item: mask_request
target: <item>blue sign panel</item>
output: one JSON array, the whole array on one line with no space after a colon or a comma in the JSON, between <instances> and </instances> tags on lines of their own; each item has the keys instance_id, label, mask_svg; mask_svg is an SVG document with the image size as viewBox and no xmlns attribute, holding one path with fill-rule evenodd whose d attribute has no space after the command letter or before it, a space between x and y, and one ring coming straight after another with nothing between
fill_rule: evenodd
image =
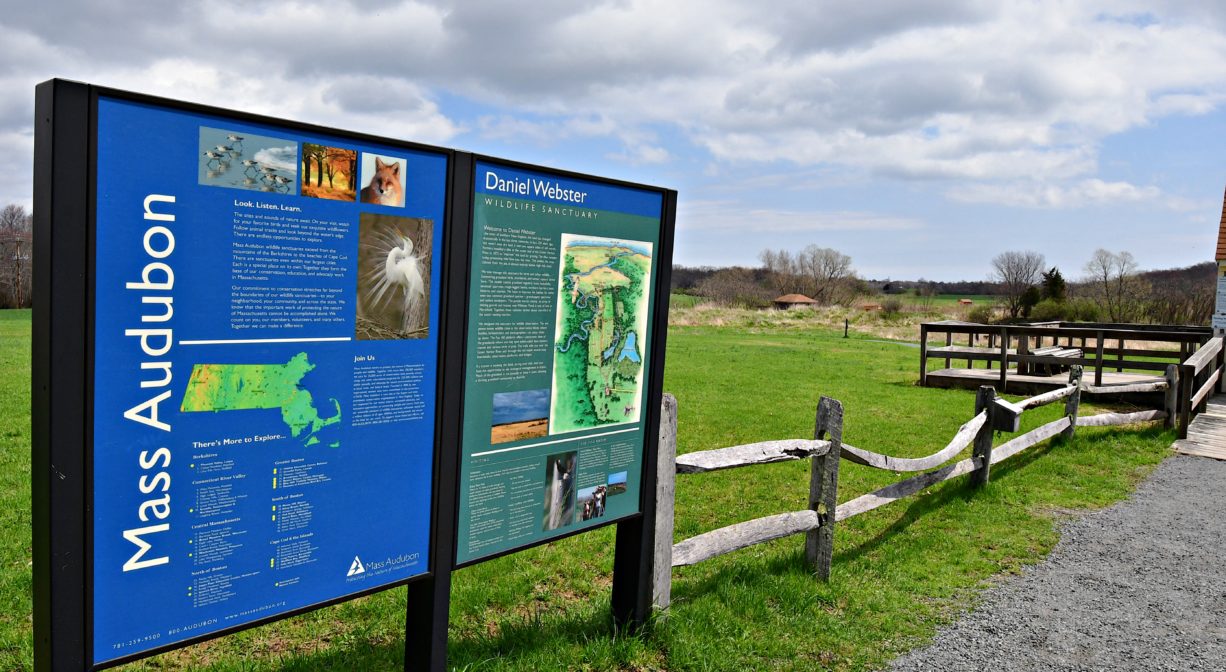
<instances>
[{"instance_id":1,"label":"blue sign panel","mask_svg":"<svg viewBox=\"0 0 1226 672\"><path fill-rule=\"evenodd\" d=\"M92 570L94 663L102 663L396 583L426 572L430 521L443 223L448 156L102 97L98 102L97 147Z\"/></svg>"}]
</instances>

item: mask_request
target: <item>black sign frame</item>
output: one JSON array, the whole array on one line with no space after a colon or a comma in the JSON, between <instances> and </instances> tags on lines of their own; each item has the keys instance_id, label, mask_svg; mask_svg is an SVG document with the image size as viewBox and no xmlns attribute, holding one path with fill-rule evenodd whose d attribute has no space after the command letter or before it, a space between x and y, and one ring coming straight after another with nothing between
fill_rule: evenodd
<instances>
[{"instance_id":1,"label":"black sign frame","mask_svg":"<svg viewBox=\"0 0 1226 672\"><path fill-rule=\"evenodd\" d=\"M59 79L39 83L35 91L33 317L32 321L31 460L34 662L36 670L73 671L106 669L400 586L407 586L405 669L440 671L445 670L452 570L616 524L611 613L617 628L637 628L647 623L651 612L651 567L655 533L656 460L665 357L677 191L491 157L434 146L191 103ZM292 131L357 140L447 157L446 202L444 206L433 468L427 572L419 575L99 663L92 662L93 584L93 452L97 110L100 97L282 128ZM657 299L651 325L652 356L648 371L639 513L543 539L458 566L455 561L466 343L475 175L477 161L614 186L654 192L662 196L659 245L653 290Z\"/></svg>"},{"instance_id":2,"label":"black sign frame","mask_svg":"<svg viewBox=\"0 0 1226 672\"><path fill-rule=\"evenodd\" d=\"M35 668L41 670L101 670L404 585L431 581L438 568L449 569L431 541L425 573L99 663L92 661L93 585L93 406L97 118L98 100L102 97L244 122L272 125L292 131L350 139L438 155L447 159L447 194L453 194L454 150L57 79L38 84L35 91L34 268L34 306L32 324L32 534ZM455 416L442 390L456 388L443 364L448 355L449 307L455 306L456 270L451 264L456 243L449 238L454 208L450 197L444 205L444 230L436 408L430 521L432 541L439 532L438 526L451 520L439 512L449 510L448 488L438 488L444 473L439 457L453 452L454 432L444 431L446 418Z\"/></svg>"}]
</instances>

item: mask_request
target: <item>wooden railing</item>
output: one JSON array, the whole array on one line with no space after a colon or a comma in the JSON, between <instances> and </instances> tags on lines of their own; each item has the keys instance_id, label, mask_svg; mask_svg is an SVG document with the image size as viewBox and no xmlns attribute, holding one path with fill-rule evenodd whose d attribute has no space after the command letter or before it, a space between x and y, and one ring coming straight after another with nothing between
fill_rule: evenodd
<instances>
[{"instance_id":1,"label":"wooden railing","mask_svg":"<svg viewBox=\"0 0 1226 672\"><path fill-rule=\"evenodd\" d=\"M1221 392L1223 388L1223 374L1226 361L1226 351L1223 346L1223 338L1219 336L1209 340L1179 366L1179 383L1181 388L1179 410L1179 438L1186 439L1189 425L1193 416L1204 410L1207 399L1214 391Z\"/></svg>"},{"instance_id":2,"label":"wooden railing","mask_svg":"<svg viewBox=\"0 0 1226 672\"><path fill-rule=\"evenodd\" d=\"M992 386L979 387L973 418L963 425L945 447L923 458L901 458L880 454L843 443L843 405L837 400L823 396L818 404L813 439L776 440L676 456L676 399L666 394L663 399L657 469L656 542L654 550L653 603L665 609L671 601L672 568L690 565L753 545L796 534L805 534L805 557L823 581L830 577L835 524L920 492L940 482L968 474L976 487L988 483L992 466L1059 434L1070 438L1078 426L1107 426L1164 420L1169 428L1173 417L1175 389L1166 380L1150 385L1165 392L1165 409L1078 416L1082 390L1082 366L1072 366L1066 386L1013 403L998 398ZM675 479L677 474L694 474L718 470L805 459L811 460L808 505L803 509L780 513L730 525L673 544ZM838 505L837 500L839 465L842 460L892 472L923 472ZM1066 403L1062 417L993 447L993 431L1017 432L1023 412L1062 400ZM972 456L934 470L971 446ZM1219 357L1218 378L1222 374Z\"/></svg>"},{"instance_id":3,"label":"wooden railing","mask_svg":"<svg viewBox=\"0 0 1226 672\"><path fill-rule=\"evenodd\" d=\"M1040 365L1078 365L1094 370L1093 384L1083 384L1081 390L1094 394L1126 395L1167 391L1169 399L1164 407L1172 421L1178 420L1179 439L1187 438L1188 426L1196 414L1204 410L1209 396L1226 388L1226 348L1221 337L1212 337L1209 329L1204 327L1153 325L1125 325L1105 323L1040 323L994 326L957 322L938 322L921 324L920 385L927 385L929 359L944 359L947 369L954 360L965 360L969 369L978 361L984 361L989 369L999 367L999 375L994 386L1001 393L1007 388L1010 375L1032 373ZM1104 385L1103 374L1113 368L1117 371L1162 371L1161 380ZM1058 356L1034 354L1045 346L1065 348L1065 354ZM945 333L946 346L929 347L931 337ZM1176 347L1165 349L1136 345L1142 343L1170 343ZM967 335L967 346L953 345L954 335ZM1069 356L1067 350L1081 350L1080 355ZM980 340L986 340L988 347L982 347Z\"/></svg>"},{"instance_id":4,"label":"wooden railing","mask_svg":"<svg viewBox=\"0 0 1226 672\"><path fill-rule=\"evenodd\" d=\"M1059 367L1078 365L1093 370L1094 388L1103 388L1103 372L1145 371L1164 372L1169 364L1180 364L1212 337L1211 331L1204 327L1069 323L1045 323L1010 325L990 325L947 321L921 324L920 385L927 385L929 359L944 360L946 369L955 361L966 361L967 368L974 369L975 362L983 361L988 369L999 369L997 390L1002 393L1006 390L1010 373L1016 375L1033 374L1040 366ZM945 335L945 346L930 347L929 340L941 334ZM1168 349L1150 347L1149 343L1168 343L1173 346ZM955 336L966 336L966 345L954 345ZM1044 347L1048 350L1059 347L1059 354L1043 354ZM1109 392L1124 392L1115 386Z\"/></svg>"}]
</instances>

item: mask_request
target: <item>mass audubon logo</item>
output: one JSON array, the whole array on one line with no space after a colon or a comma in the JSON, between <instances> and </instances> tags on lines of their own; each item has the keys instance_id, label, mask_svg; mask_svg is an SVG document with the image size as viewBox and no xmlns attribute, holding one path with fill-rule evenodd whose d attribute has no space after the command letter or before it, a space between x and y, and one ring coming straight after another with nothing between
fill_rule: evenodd
<instances>
[{"instance_id":1,"label":"mass audubon logo","mask_svg":"<svg viewBox=\"0 0 1226 672\"><path fill-rule=\"evenodd\" d=\"M348 580L352 581L366 578L368 576L377 576L392 571L411 567L419 563L420 553L403 553L395 557L389 556L382 560L363 562L359 556L355 556L346 575Z\"/></svg>"}]
</instances>

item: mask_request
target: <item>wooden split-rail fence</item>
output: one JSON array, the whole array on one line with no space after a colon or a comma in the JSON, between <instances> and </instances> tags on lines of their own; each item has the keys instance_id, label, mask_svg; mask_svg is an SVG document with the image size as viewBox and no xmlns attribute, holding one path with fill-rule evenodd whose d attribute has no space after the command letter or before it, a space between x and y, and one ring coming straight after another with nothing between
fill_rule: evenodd
<instances>
[{"instance_id":1,"label":"wooden split-rail fence","mask_svg":"<svg viewBox=\"0 0 1226 672\"><path fill-rule=\"evenodd\" d=\"M691 565L740 549L795 534L805 534L805 557L821 580L829 580L836 523L921 492L941 482L968 474L975 487L989 482L991 467L1057 435L1071 437L1078 426L1109 426L1163 420L1169 428L1174 417L1176 390L1169 379L1145 384L1145 392L1164 392L1164 409L1125 413L1105 413L1079 417L1081 392L1091 386L1082 383L1082 367L1072 366L1065 386L1013 403L997 397L993 386L980 386L976 399L974 417L963 425L944 448L923 458L897 458L854 447L843 442L843 405L836 399L822 397L817 407L813 439L777 440L676 455L677 404L672 395L663 396L657 469L656 543L654 549L653 604L665 609L671 601L672 568ZM811 460L809 500L805 508L736 523L673 544L675 476L803 459ZM844 460L890 472L923 472L838 505L839 464ZM1064 400L1064 416L993 447L993 432L1018 432L1020 417L1026 410ZM973 447L971 457L944 465L968 447Z\"/></svg>"}]
</instances>

